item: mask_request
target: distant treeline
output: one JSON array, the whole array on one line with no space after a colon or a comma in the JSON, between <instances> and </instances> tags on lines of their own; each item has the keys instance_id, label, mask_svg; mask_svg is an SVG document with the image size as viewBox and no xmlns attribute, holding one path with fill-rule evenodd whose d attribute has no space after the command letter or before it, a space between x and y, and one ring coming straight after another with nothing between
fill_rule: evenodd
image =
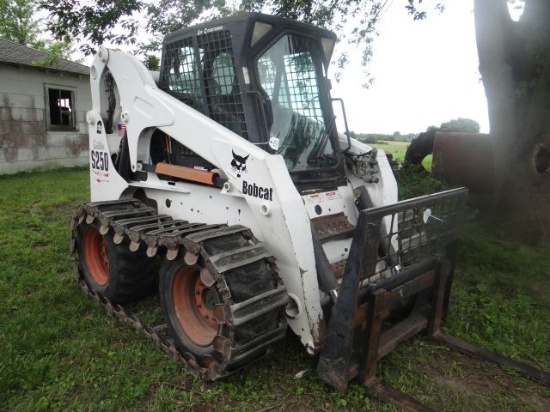
<instances>
[{"instance_id":1,"label":"distant treeline","mask_svg":"<svg viewBox=\"0 0 550 412\"><path fill-rule=\"evenodd\" d=\"M409 142L417 135L412 133L403 135L399 132L395 132L391 135L385 134L375 134L356 133L350 130L350 137L354 138L362 142L371 144L376 143L387 141L396 141Z\"/></svg>"},{"instance_id":2,"label":"distant treeline","mask_svg":"<svg viewBox=\"0 0 550 412\"><path fill-rule=\"evenodd\" d=\"M434 133L438 131L472 133L479 133L480 127L477 121L467 118L458 117L460 118L453 119L447 122L443 122L439 127L435 126L429 126L424 133ZM369 134L350 132L350 137L366 143L377 143L387 141L394 141L409 142L419 134L410 133L403 135L398 131L397 131L390 135L373 133Z\"/></svg>"}]
</instances>

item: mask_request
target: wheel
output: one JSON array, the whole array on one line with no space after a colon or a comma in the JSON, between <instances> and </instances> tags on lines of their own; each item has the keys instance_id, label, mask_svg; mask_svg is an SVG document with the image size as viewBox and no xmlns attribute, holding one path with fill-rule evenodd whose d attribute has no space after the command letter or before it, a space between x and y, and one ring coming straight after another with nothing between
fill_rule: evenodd
<instances>
[{"instance_id":1,"label":"wheel","mask_svg":"<svg viewBox=\"0 0 550 412\"><path fill-rule=\"evenodd\" d=\"M194 265L187 265L182 254L172 261L165 260L160 271L159 291L166 322L176 345L184 356L191 355L202 366L207 366L212 358L220 364L224 364L223 354L216 350L214 343L217 336L230 340L233 348L243 345L268 332L278 328L279 310L273 310L237 326L218 322L214 314L214 309L218 304L226 309L233 304L245 301L259 294L275 288L272 272L266 262L262 260L226 271L221 275L222 279L207 287L201 278L201 269L205 268L204 256ZM205 242L204 251L207 256L235 250L248 243L241 235L232 235Z\"/></svg>"},{"instance_id":2,"label":"wheel","mask_svg":"<svg viewBox=\"0 0 550 412\"><path fill-rule=\"evenodd\" d=\"M215 287L207 288L200 278L200 269L197 265L187 266L181 257L173 261L166 261L167 265L161 267L160 286L160 292L162 304L168 324L172 332L172 335L177 337L176 344L184 352L192 353L196 358L201 358L205 355L210 355L214 354L213 341L218 334L223 334L222 327L215 319L213 311L215 305L221 302L219 294Z\"/></svg>"},{"instance_id":3,"label":"wheel","mask_svg":"<svg viewBox=\"0 0 550 412\"><path fill-rule=\"evenodd\" d=\"M84 221L77 227L76 236L76 246L75 250L80 274L89 287L114 303L123 303L138 299L150 293L156 284L155 260L146 256L145 248L141 247L135 252L129 251L129 241L126 239L118 245L113 242L112 228L107 234L102 235L96 222L88 224Z\"/></svg>"}]
</instances>

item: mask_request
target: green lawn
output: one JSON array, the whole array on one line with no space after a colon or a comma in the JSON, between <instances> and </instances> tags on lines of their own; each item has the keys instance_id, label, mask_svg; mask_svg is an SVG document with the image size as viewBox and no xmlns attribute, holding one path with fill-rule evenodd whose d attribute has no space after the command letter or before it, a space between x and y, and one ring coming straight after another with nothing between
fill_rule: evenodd
<instances>
[{"instance_id":1,"label":"green lawn","mask_svg":"<svg viewBox=\"0 0 550 412\"><path fill-rule=\"evenodd\" d=\"M371 145L393 155L394 159L403 162L405 157L406 151L409 144L408 142L395 142L385 142Z\"/></svg>"},{"instance_id":2,"label":"green lawn","mask_svg":"<svg viewBox=\"0 0 550 412\"><path fill-rule=\"evenodd\" d=\"M78 169L0 177L0 232L3 236L0 251L0 411L331 411L396 410L366 394L358 383L352 383L345 393L325 386L315 375L316 359L310 358L291 333L278 346L275 354L221 381L207 384L191 376L183 366L175 364L149 341L107 314L80 291L72 277L72 264L68 250L69 220L75 207L88 199L88 171ZM550 253L513 244L493 234L487 225L470 225L465 230L447 327L451 333L548 370L550 363L549 341L550 331ZM546 411L550 409L548 388L505 372L496 367L458 354L420 337L400 347L380 362L379 373L386 381L436 409L448 411ZM296 378L297 374L305 371L304 377Z\"/></svg>"},{"instance_id":3,"label":"green lawn","mask_svg":"<svg viewBox=\"0 0 550 412\"><path fill-rule=\"evenodd\" d=\"M389 142L378 143L371 145L388 153L392 154L394 159L402 163L404 162L406 152L410 142L387 141ZM432 154L426 156L422 163L422 164L427 171L431 170L432 162Z\"/></svg>"}]
</instances>

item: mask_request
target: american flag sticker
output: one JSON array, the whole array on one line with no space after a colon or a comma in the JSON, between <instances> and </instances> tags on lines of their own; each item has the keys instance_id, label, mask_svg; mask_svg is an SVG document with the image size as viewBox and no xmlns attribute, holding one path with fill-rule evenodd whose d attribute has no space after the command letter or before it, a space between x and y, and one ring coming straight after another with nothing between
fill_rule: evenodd
<instances>
[{"instance_id":1,"label":"american flag sticker","mask_svg":"<svg viewBox=\"0 0 550 412\"><path fill-rule=\"evenodd\" d=\"M118 135L121 139L122 138L125 136L126 128L126 124L124 123L120 124L119 123L117 127L118 131Z\"/></svg>"}]
</instances>

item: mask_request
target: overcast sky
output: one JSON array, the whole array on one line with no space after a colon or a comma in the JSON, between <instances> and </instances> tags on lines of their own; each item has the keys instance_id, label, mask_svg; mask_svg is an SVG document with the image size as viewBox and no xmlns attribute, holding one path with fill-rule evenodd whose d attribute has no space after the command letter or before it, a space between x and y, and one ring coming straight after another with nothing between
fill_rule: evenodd
<instances>
[{"instance_id":1,"label":"overcast sky","mask_svg":"<svg viewBox=\"0 0 550 412\"><path fill-rule=\"evenodd\" d=\"M413 21L404 8L404 0L390 0L388 8L383 11L379 29L380 34L374 42L372 63L368 69L376 81L367 89L360 88L365 78L359 63L350 64L344 73L342 81L338 84L333 80L332 97L342 97L345 101L349 130L362 133L380 133L391 134L398 131L402 134L423 132L430 126L438 126L442 123L460 117L469 118L479 122L482 132L489 132L485 94L480 78L474 29L473 0L446 1L446 11L440 15L433 13L425 21Z\"/></svg>"}]
</instances>

